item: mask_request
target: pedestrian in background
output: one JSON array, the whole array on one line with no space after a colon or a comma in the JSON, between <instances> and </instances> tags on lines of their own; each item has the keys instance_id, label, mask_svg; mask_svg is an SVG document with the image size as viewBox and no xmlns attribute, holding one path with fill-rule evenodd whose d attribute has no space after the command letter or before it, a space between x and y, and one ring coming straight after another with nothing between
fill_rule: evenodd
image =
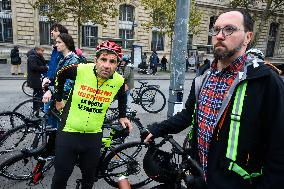
<instances>
[{"instance_id":1,"label":"pedestrian in background","mask_svg":"<svg viewBox=\"0 0 284 189\"><path fill-rule=\"evenodd\" d=\"M43 56L44 50L42 47L35 47L34 49L30 50L27 54L28 59L27 60L27 83L29 87L33 89L33 97L37 98L41 100L43 95L42 82L43 74L46 74L48 68L46 64L45 60ZM33 104L33 112L36 117L39 113L39 109L42 108L43 104L42 103L38 101L34 101Z\"/></svg>"},{"instance_id":2,"label":"pedestrian in background","mask_svg":"<svg viewBox=\"0 0 284 189\"><path fill-rule=\"evenodd\" d=\"M161 70L166 71L167 69L167 64L168 62L165 55L164 55L162 59L161 60Z\"/></svg>"},{"instance_id":3,"label":"pedestrian in background","mask_svg":"<svg viewBox=\"0 0 284 189\"><path fill-rule=\"evenodd\" d=\"M156 75L157 69L158 64L159 60L158 56L155 50L153 50L151 55L150 57L150 61L149 59L150 63L150 68L152 71L152 75Z\"/></svg>"},{"instance_id":4,"label":"pedestrian in background","mask_svg":"<svg viewBox=\"0 0 284 189\"><path fill-rule=\"evenodd\" d=\"M130 94L131 91L134 87L134 74L133 67L129 58L127 55L124 55L122 58L122 60L119 67L120 67L120 71L119 73L124 77L125 81L125 85L126 101L126 107L128 111L128 112L132 110L129 107L129 99L128 101Z\"/></svg>"},{"instance_id":5,"label":"pedestrian in background","mask_svg":"<svg viewBox=\"0 0 284 189\"><path fill-rule=\"evenodd\" d=\"M19 54L19 48L18 46L14 46L14 47L11 51L10 55L11 61L11 74L14 75L23 75L23 73L21 71L21 66L20 68L21 62L21 58Z\"/></svg>"},{"instance_id":6,"label":"pedestrian in background","mask_svg":"<svg viewBox=\"0 0 284 189\"><path fill-rule=\"evenodd\" d=\"M87 59L86 58L83 54L83 52L80 48L76 48L75 53L76 51L76 54L79 58L79 62L82 63L87 63Z\"/></svg>"},{"instance_id":7,"label":"pedestrian in background","mask_svg":"<svg viewBox=\"0 0 284 189\"><path fill-rule=\"evenodd\" d=\"M208 70L210 67L210 60L206 58L204 61L204 63L200 66L199 67L196 73L197 73L196 76L203 75L207 69Z\"/></svg>"}]
</instances>

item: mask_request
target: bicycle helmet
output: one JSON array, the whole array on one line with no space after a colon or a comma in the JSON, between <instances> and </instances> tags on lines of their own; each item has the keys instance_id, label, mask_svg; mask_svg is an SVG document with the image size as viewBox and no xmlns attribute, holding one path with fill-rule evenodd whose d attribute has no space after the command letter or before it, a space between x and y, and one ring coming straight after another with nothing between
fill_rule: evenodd
<instances>
[{"instance_id":1,"label":"bicycle helmet","mask_svg":"<svg viewBox=\"0 0 284 189\"><path fill-rule=\"evenodd\" d=\"M258 49L253 48L248 50L247 49L246 54L249 56L253 55L252 56L254 57L255 56L259 59L264 60L264 56L265 57L263 53Z\"/></svg>"},{"instance_id":2,"label":"bicycle helmet","mask_svg":"<svg viewBox=\"0 0 284 189\"><path fill-rule=\"evenodd\" d=\"M171 163L172 155L168 152L166 152L159 149L155 147L149 147L149 148L146 153L143 160L143 168L148 177L158 182L163 183L171 183L175 181L177 176L176 172L175 171L175 165L172 161Z\"/></svg>"},{"instance_id":3,"label":"bicycle helmet","mask_svg":"<svg viewBox=\"0 0 284 189\"><path fill-rule=\"evenodd\" d=\"M96 54L103 50L105 50L110 51L116 54L120 62L122 58L122 47L118 45L114 42L110 41L104 41L100 43L96 48Z\"/></svg>"}]
</instances>

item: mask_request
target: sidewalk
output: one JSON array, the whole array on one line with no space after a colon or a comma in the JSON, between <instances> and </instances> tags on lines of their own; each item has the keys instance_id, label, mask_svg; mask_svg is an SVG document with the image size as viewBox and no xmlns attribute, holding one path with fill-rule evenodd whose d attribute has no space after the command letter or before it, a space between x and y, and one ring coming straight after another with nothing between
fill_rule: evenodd
<instances>
[{"instance_id":1,"label":"sidewalk","mask_svg":"<svg viewBox=\"0 0 284 189\"><path fill-rule=\"evenodd\" d=\"M24 75L11 75L10 70L11 65L9 63L7 64L0 64L0 80L24 80L26 79L26 63L23 63L21 64L22 72L25 73ZM169 80L170 78L170 72L158 71L156 75L151 75L141 74L137 73L137 71L135 68L134 72L134 76L135 80ZM187 80L191 80L195 77L195 73L192 71L190 71L185 73L185 79Z\"/></svg>"}]
</instances>

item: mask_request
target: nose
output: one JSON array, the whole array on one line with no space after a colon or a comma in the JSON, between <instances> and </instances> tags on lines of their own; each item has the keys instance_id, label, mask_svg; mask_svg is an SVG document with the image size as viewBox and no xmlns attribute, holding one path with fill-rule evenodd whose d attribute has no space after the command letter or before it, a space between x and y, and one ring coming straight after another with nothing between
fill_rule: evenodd
<instances>
[{"instance_id":1,"label":"nose","mask_svg":"<svg viewBox=\"0 0 284 189\"><path fill-rule=\"evenodd\" d=\"M104 61L106 62L103 64L105 68L110 68L111 67L111 63L110 60L106 60L108 61Z\"/></svg>"},{"instance_id":2,"label":"nose","mask_svg":"<svg viewBox=\"0 0 284 189\"><path fill-rule=\"evenodd\" d=\"M223 30L219 30L221 31L216 35L217 40L224 40L225 38L225 34L224 36Z\"/></svg>"}]
</instances>

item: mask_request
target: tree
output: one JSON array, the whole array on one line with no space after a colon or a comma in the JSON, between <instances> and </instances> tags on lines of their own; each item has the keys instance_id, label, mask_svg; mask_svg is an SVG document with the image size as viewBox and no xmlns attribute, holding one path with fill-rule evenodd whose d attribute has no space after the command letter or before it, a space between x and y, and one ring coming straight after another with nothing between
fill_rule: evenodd
<instances>
[{"instance_id":1,"label":"tree","mask_svg":"<svg viewBox=\"0 0 284 189\"><path fill-rule=\"evenodd\" d=\"M109 18L117 16L118 14L117 4L121 1L119 0L36 0L32 5L34 9L39 9L40 15L47 16L50 22L59 22L63 20L67 20L68 18L73 17L75 22L77 20L78 34L77 33L78 40L78 47L82 46L81 45L81 27L83 23L90 21L95 24L100 24L105 26ZM48 6L48 10L40 8L44 6Z\"/></svg>"},{"instance_id":2,"label":"tree","mask_svg":"<svg viewBox=\"0 0 284 189\"><path fill-rule=\"evenodd\" d=\"M232 0L230 3L232 7L237 8L237 7L245 9L251 13L252 13L254 21L256 21L258 17L260 21L261 20L257 26L255 33L254 39L251 46L255 46L257 43L259 38L259 34L262 30L262 26L267 23L268 20L272 17L277 15L277 13L283 13L284 5L284 1L282 0ZM262 9L263 10L256 9L256 7L261 7Z\"/></svg>"},{"instance_id":3,"label":"tree","mask_svg":"<svg viewBox=\"0 0 284 189\"><path fill-rule=\"evenodd\" d=\"M174 31L174 26L176 10L176 0L141 0L142 5L150 12L150 17L153 18L151 21L143 23L144 26L149 30L155 27L158 28L160 33L167 34L171 37ZM197 10L195 0L191 0L190 5L190 14L189 25L189 29L191 33L196 34L200 32L200 28L199 30L198 27L201 23L201 21L203 14L201 11Z\"/></svg>"},{"instance_id":4,"label":"tree","mask_svg":"<svg viewBox=\"0 0 284 189\"><path fill-rule=\"evenodd\" d=\"M172 44L174 29L175 18L176 12L176 0L141 0L142 5L150 12L150 17L153 18L151 21L143 23L143 26L148 30L152 30L153 28L157 28L159 33L164 34L168 34L171 40L171 46L172 48ZM196 5L195 0L191 0L190 3L190 11L189 26L189 30L191 34L197 34L201 31L198 27L201 23L201 18L202 20L203 13L196 8Z\"/></svg>"}]
</instances>

